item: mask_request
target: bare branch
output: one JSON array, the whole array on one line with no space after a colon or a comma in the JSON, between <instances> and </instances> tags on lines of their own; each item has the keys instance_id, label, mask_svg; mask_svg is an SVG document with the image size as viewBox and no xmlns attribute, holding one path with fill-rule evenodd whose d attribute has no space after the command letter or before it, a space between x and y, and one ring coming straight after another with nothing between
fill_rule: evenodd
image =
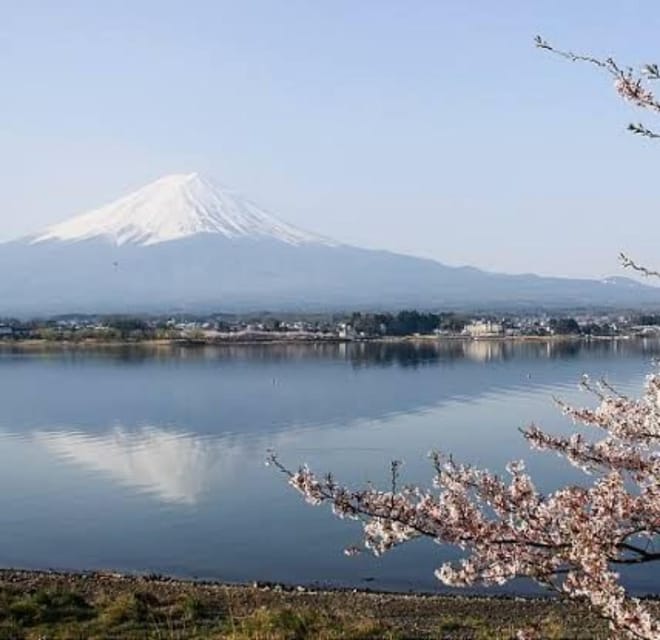
<instances>
[{"instance_id":1,"label":"bare branch","mask_svg":"<svg viewBox=\"0 0 660 640\"><path fill-rule=\"evenodd\" d=\"M632 269L642 274L647 277L660 277L660 271L651 270L643 266L638 264L625 254L626 253L621 252L619 256L619 260L623 267Z\"/></svg>"},{"instance_id":2,"label":"bare branch","mask_svg":"<svg viewBox=\"0 0 660 640\"><path fill-rule=\"evenodd\" d=\"M647 127L641 123L630 123L626 129L634 134L652 139L660 138L660 134L657 133Z\"/></svg>"},{"instance_id":3,"label":"bare branch","mask_svg":"<svg viewBox=\"0 0 660 640\"><path fill-rule=\"evenodd\" d=\"M587 62L607 71L614 76L618 76L621 72L613 59L609 58L605 60L601 60L595 57L573 53L572 51L566 51L555 48L546 41L541 36L537 35L534 40L537 48L543 49L574 62Z\"/></svg>"}]
</instances>

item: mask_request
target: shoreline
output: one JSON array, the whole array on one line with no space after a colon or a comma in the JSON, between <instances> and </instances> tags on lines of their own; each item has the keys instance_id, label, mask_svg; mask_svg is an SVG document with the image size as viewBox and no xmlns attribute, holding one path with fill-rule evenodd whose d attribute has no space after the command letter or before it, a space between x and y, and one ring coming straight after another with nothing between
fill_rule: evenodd
<instances>
[{"instance_id":1,"label":"shoreline","mask_svg":"<svg viewBox=\"0 0 660 640\"><path fill-rule=\"evenodd\" d=\"M81 637L97 634L102 637L161 637L162 629L174 626L186 638L382 638L511 638L520 627L536 627L544 637L594 638L605 636L606 624L583 606L546 596L534 597L385 592L360 589L329 589L268 583L248 585L185 579L156 575L142 575L107 572L70 572L0 569L0 638L5 624L14 624L17 638L41 637L30 632L57 634L61 630L77 630ZM292 620L305 631L302 635L292 634L289 626ZM71 611L72 603L77 603L78 619ZM39 618L39 607L49 607ZM62 602L66 603L66 612L58 609ZM9 614L3 617L3 601Z\"/></svg>"},{"instance_id":2,"label":"shoreline","mask_svg":"<svg viewBox=\"0 0 660 640\"><path fill-rule=\"evenodd\" d=\"M325 338L294 337L252 338L198 339L170 339L111 341L85 339L80 341L31 339L21 340L0 340L0 350L22 349L26 350L33 349L112 348L124 348L128 347L143 348L181 347L190 348L233 346L304 345L312 346L327 345L397 344L462 343L510 343L514 344L533 343L577 342L609 342L660 339L660 336L637 336L633 335L605 336L557 335L547 336L493 336L471 337L458 335L452 336L419 335L415 336L397 336L354 339L346 339L337 337Z\"/></svg>"}]
</instances>

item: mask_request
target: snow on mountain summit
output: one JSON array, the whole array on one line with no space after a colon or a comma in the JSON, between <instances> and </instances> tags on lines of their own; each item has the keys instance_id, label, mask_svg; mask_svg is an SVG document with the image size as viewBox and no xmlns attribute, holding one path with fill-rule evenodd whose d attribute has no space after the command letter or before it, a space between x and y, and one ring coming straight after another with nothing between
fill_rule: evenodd
<instances>
[{"instance_id":1,"label":"snow on mountain summit","mask_svg":"<svg viewBox=\"0 0 660 640\"><path fill-rule=\"evenodd\" d=\"M294 245L313 243L329 245L334 244L323 238L301 230L278 219L233 191L219 187L195 173L165 176L110 204L49 227L29 239L32 244L50 241L76 241L94 239L106 239L117 245L132 244L147 246L200 234L219 234L227 238L270 238Z\"/></svg>"}]
</instances>

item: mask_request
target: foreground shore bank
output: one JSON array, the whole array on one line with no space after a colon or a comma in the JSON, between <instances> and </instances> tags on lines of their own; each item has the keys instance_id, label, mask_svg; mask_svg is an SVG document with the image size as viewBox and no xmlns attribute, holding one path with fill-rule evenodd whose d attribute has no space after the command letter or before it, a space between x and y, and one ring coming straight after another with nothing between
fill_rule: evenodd
<instances>
[{"instance_id":1,"label":"foreground shore bank","mask_svg":"<svg viewBox=\"0 0 660 640\"><path fill-rule=\"evenodd\" d=\"M513 638L518 628L534 628L545 638L604 638L607 634L606 625L584 607L551 599L468 597L384 593L346 590L332 591L274 585L233 585L197 582L160 577L149 577L101 573L61 573L9 570L0 570L0 639L73 638L214 638L267 640L396 638L402 640L439 638L458 639Z\"/></svg>"}]
</instances>

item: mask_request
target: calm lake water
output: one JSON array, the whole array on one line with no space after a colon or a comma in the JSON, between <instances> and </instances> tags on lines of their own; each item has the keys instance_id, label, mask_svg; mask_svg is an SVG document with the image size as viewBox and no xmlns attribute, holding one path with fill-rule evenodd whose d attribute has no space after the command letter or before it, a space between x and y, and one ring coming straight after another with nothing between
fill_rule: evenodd
<instances>
[{"instance_id":1,"label":"calm lake water","mask_svg":"<svg viewBox=\"0 0 660 640\"><path fill-rule=\"evenodd\" d=\"M582 373L605 377L623 390L637 392L660 352L660 342L638 341L582 343L473 343L315 345L56 351L35 353L0 350L0 565L26 568L97 569L164 573L232 581L266 580L393 589L437 589L432 570L455 553L421 540L377 560L367 554L349 558L341 550L360 540L359 525L336 520L327 509L308 507L264 461L269 448L291 467L304 462L354 484L371 480L386 486L390 459L404 459L403 481L428 482L433 474L426 456L433 447L452 452L460 459L501 471L508 460L524 457L540 488L547 490L567 482L585 482L585 477L553 454L530 453L517 429L533 421L561 433L571 428L553 404L552 395L589 404L592 400L576 388ZM660 577L649 569L626 575L627 584L636 592L660 592ZM527 583L516 583L513 591L527 591Z\"/></svg>"}]
</instances>

